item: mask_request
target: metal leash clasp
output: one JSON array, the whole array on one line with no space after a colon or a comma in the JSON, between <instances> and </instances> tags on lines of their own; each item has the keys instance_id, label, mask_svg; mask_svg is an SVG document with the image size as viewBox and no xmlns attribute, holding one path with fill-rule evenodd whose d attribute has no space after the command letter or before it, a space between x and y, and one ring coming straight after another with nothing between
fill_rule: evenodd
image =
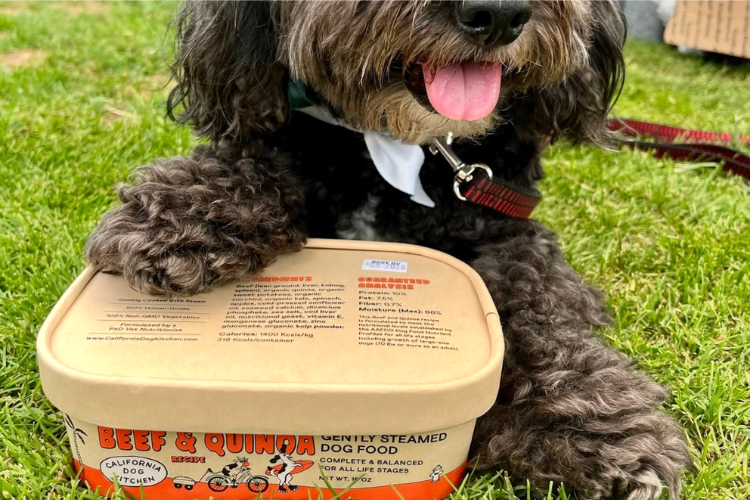
<instances>
[{"instance_id":1,"label":"metal leash clasp","mask_svg":"<svg viewBox=\"0 0 750 500\"><path fill-rule=\"evenodd\" d=\"M454 172L454 193L462 202L467 200L460 192L460 188L464 183L472 181L474 171L479 168L484 170L491 179L493 174L491 169L487 165L478 163L476 164L468 165L461 161L450 146L452 144L453 134L449 133L445 138L438 138L433 140L429 147L429 151L434 155L441 154L448 162L451 166Z\"/></svg>"}]
</instances>

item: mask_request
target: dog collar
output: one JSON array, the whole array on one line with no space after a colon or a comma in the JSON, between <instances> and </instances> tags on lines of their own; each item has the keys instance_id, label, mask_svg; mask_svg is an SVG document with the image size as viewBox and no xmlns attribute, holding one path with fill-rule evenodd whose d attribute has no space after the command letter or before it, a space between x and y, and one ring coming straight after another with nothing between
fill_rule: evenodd
<instances>
[{"instance_id":1,"label":"dog collar","mask_svg":"<svg viewBox=\"0 0 750 500\"><path fill-rule=\"evenodd\" d=\"M333 115L327 107L316 104L309 98L304 83L296 79L290 79L288 90L289 103L292 108L320 120L333 125L342 126L350 130L363 134L371 158L381 176L395 188L410 195L413 201L429 207L435 207L434 203L424 191L419 175L425 157L421 146L404 144L385 133L358 130ZM541 195L537 190L520 188L502 179L494 177L492 171L487 165L477 164L467 165L459 159L450 146L452 142L452 134L445 138L433 140L428 149L433 155L441 154L454 170L454 192L459 199L487 207L511 217L527 219L541 199Z\"/></svg>"}]
</instances>

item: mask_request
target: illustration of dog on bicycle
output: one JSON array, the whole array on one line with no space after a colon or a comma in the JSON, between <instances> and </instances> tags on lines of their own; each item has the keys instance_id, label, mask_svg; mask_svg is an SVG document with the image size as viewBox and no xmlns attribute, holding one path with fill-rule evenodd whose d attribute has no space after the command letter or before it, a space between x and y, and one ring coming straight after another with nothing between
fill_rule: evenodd
<instances>
[{"instance_id":1,"label":"illustration of dog on bicycle","mask_svg":"<svg viewBox=\"0 0 750 500\"><path fill-rule=\"evenodd\" d=\"M220 472L216 472L209 468L203 476L197 480L184 476L178 476L173 479L173 484L175 488L180 488L184 487L187 490L192 490L196 483L205 482L212 491L217 492L222 492L230 488L237 488L241 485L246 485L249 490L254 493L263 493L268 489L269 485L268 479L264 476L260 475L253 475L251 471L248 458L239 458L224 466Z\"/></svg>"},{"instance_id":2,"label":"illustration of dog on bicycle","mask_svg":"<svg viewBox=\"0 0 750 500\"><path fill-rule=\"evenodd\" d=\"M248 457L239 457L225 466L219 471L214 471L209 467L200 479L196 480L186 476L175 477L172 481L175 488L184 488L191 491L197 483L206 483L213 492L222 492L231 487L235 489L244 484L251 492L258 494L265 492L269 486L269 479L263 475L254 475L251 471ZM296 491L299 487L291 483L294 475L309 469L315 463L308 460L296 460L286 452L287 444L285 443L279 450L278 454L272 457L266 471L266 475L277 478L279 483L278 492L283 493Z\"/></svg>"}]
</instances>

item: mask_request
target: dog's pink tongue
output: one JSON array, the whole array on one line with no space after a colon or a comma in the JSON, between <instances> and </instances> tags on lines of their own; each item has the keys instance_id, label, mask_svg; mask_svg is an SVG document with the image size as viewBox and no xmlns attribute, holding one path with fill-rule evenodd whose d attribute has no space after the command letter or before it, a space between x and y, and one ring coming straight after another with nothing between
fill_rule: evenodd
<instances>
[{"instance_id":1,"label":"dog's pink tongue","mask_svg":"<svg viewBox=\"0 0 750 500\"><path fill-rule=\"evenodd\" d=\"M478 120L491 114L498 102L501 88L502 66L493 64L483 63L462 62L464 63L438 68L433 68L423 65L423 71L428 99L435 110L440 114L448 118L456 120Z\"/></svg>"}]
</instances>

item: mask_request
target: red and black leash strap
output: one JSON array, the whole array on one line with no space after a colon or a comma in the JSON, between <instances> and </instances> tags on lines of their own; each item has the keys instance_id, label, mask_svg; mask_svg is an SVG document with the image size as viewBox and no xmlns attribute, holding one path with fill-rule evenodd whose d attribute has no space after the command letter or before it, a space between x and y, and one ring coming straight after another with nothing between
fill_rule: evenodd
<instances>
[{"instance_id":1,"label":"red and black leash strap","mask_svg":"<svg viewBox=\"0 0 750 500\"><path fill-rule=\"evenodd\" d=\"M629 119L612 119L606 124L609 130L617 132L626 137L620 140L623 144L633 147L653 150L657 158L667 157L678 161L703 161L723 163L725 169L744 177L750 179L750 156L732 148L727 145L734 139L743 144L750 145L750 134L745 134L735 137L728 133L722 133L687 129L649 122Z\"/></svg>"},{"instance_id":2,"label":"red and black leash strap","mask_svg":"<svg viewBox=\"0 0 750 500\"><path fill-rule=\"evenodd\" d=\"M631 136L648 137L657 142L673 143L680 139L693 142L720 144L726 145L730 143L735 139L744 144L750 145L750 134L740 134L737 138L731 134L681 128L668 125L645 121L629 119L612 119L608 121L608 128L613 131L619 131Z\"/></svg>"},{"instance_id":3,"label":"red and black leash strap","mask_svg":"<svg viewBox=\"0 0 750 500\"><path fill-rule=\"evenodd\" d=\"M494 176L490 177L485 170L477 169L472 174L471 178L459 186L459 192L467 201L487 207L504 214L517 218L528 219L534 209L540 201L542 196L538 191L520 188Z\"/></svg>"},{"instance_id":4,"label":"red and black leash strap","mask_svg":"<svg viewBox=\"0 0 750 500\"><path fill-rule=\"evenodd\" d=\"M527 220L541 199L542 195L534 188L529 189L521 188L509 182L494 176L492 170L485 164L472 164L468 165L461 160L451 148L452 134L445 138L436 138L432 142L428 150L434 155L441 154L453 169L454 175L454 193L461 200L487 207L505 215Z\"/></svg>"},{"instance_id":5,"label":"red and black leash strap","mask_svg":"<svg viewBox=\"0 0 750 500\"><path fill-rule=\"evenodd\" d=\"M727 146L735 139L731 134L685 129L656 123L626 119L614 119L607 122L608 130L622 134L621 142L631 147L653 150L657 158L666 157L680 161L705 161L723 163L724 168L750 180L750 156ZM461 199L484 206L509 216L527 220L543 196L537 190L521 188L494 176L489 168L484 164L464 165L450 148L450 141L436 140L430 150L435 154L440 151L452 166L456 175L454 189ZM750 145L750 134L739 135L739 143Z\"/></svg>"}]
</instances>

